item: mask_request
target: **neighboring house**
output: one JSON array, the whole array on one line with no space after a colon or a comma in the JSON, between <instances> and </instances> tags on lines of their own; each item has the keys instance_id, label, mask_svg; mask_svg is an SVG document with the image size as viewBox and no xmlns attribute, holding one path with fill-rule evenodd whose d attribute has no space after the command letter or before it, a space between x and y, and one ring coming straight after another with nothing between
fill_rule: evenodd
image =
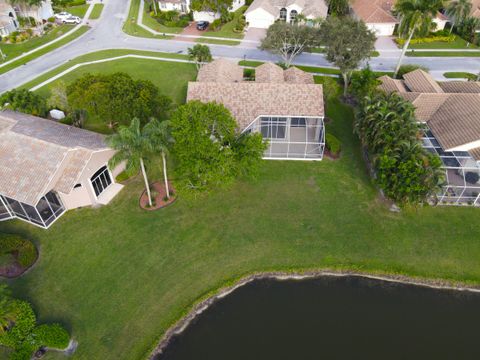
<instances>
[{"instance_id":1,"label":"neighboring house","mask_svg":"<svg viewBox=\"0 0 480 360\"><path fill-rule=\"evenodd\" d=\"M376 33L377 36L390 36L394 34L395 27L400 21L392 14L395 3L395 0L352 0L351 5L352 15L358 19L363 20L369 29ZM449 19L438 11L437 16L433 21L436 23L436 30L443 30Z\"/></svg>"},{"instance_id":2,"label":"neighboring house","mask_svg":"<svg viewBox=\"0 0 480 360\"><path fill-rule=\"evenodd\" d=\"M108 203L121 189L122 185L115 183L115 177L123 169L121 165L113 171L109 169L108 162L115 152L106 146L103 135L44 119L8 110L0 111L0 220L17 218L41 227L47 228L67 210L85 206Z\"/></svg>"},{"instance_id":3,"label":"neighboring house","mask_svg":"<svg viewBox=\"0 0 480 360\"><path fill-rule=\"evenodd\" d=\"M472 6L470 14L470 16L477 18L480 18L480 0L472 0Z\"/></svg>"},{"instance_id":4,"label":"neighboring house","mask_svg":"<svg viewBox=\"0 0 480 360\"><path fill-rule=\"evenodd\" d=\"M24 12L18 12L18 16L21 16L32 17L38 22L44 22L48 20L48 18L52 17L54 16L54 12L52 8L52 5L51 0L45 0L39 5L41 6L31 6L27 8Z\"/></svg>"},{"instance_id":5,"label":"neighboring house","mask_svg":"<svg viewBox=\"0 0 480 360\"><path fill-rule=\"evenodd\" d=\"M278 20L289 22L293 22L300 13L309 20L312 20L320 18L326 18L328 13L328 7L324 0L254 0L245 13L246 20L249 27L266 29Z\"/></svg>"},{"instance_id":6,"label":"neighboring house","mask_svg":"<svg viewBox=\"0 0 480 360\"><path fill-rule=\"evenodd\" d=\"M190 8L191 0L160 0L158 2L160 11L170 11L175 10L181 13L186 14L190 12ZM204 11L199 12L195 11L193 13L193 17L195 21L207 21L212 22L216 19L220 18L221 14L219 13ZM233 0L232 5L228 11L233 12L237 10L241 7L245 5L245 0Z\"/></svg>"},{"instance_id":7,"label":"neighboring house","mask_svg":"<svg viewBox=\"0 0 480 360\"><path fill-rule=\"evenodd\" d=\"M455 81L438 83L427 73L421 70L416 70L404 75L404 80L395 80L387 76L379 78L382 82L381 89L388 93L396 92L415 106L417 120L422 123L425 128L423 143L424 148L433 153L439 155L443 163L446 179L446 183L438 197L440 204L469 205L480 206L480 82L473 82Z\"/></svg>"},{"instance_id":8,"label":"neighboring house","mask_svg":"<svg viewBox=\"0 0 480 360\"><path fill-rule=\"evenodd\" d=\"M14 8L8 3L6 1L0 0L0 36L6 36L18 29L18 22L16 13Z\"/></svg>"},{"instance_id":9,"label":"neighboring house","mask_svg":"<svg viewBox=\"0 0 480 360\"><path fill-rule=\"evenodd\" d=\"M325 143L323 91L322 85L314 85L313 76L293 67L285 71L278 66L271 63L267 63L257 67L255 81L243 81L243 68L225 59L218 59L202 67L198 74L197 81L188 83L187 101L198 100L205 103L212 102L222 104L230 111L237 122L239 130L244 133L259 132L269 141L269 146L264 155L265 159L322 160Z\"/></svg>"}]
</instances>

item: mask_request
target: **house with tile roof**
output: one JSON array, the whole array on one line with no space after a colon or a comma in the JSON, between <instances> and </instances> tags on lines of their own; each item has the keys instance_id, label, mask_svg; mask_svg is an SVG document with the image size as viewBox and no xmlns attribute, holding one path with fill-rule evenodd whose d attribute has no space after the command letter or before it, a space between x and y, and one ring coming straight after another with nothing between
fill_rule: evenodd
<instances>
[{"instance_id":1,"label":"house with tile roof","mask_svg":"<svg viewBox=\"0 0 480 360\"><path fill-rule=\"evenodd\" d=\"M464 205L471 204L480 207L480 82L473 82L455 81L438 83L425 71L419 69L404 75L403 80L393 79L388 76L381 77L380 89L388 93L395 92L413 104L417 120L421 123L424 128L423 145L425 149L439 156L443 163L443 168L445 172L446 184L439 196L440 203L447 204Z\"/></svg>"},{"instance_id":2,"label":"house with tile roof","mask_svg":"<svg viewBox=\"0 0 480 360\"><path fill-rule=\"evenodd\" d=\"M85 206L106 204L124 187L114 181L115 177L123 169L122 165L113 170L108 167L108 162L115 152L105 144L103 135L29 115L3 109L0 114L0 221L17 218L44 228L50 227L65 211Z\"/></svg>"},{"instance_id":3,"label":"house with tile roof","mask_svg":"<svg viewBox=\"0 0 480 360\"><path fill-rule=\"evenodd\" d=\"M400 21L393 15L393 11L396 0L351 0L351 11L354 17L364 21L369 29L373 31L378 36L392 36L394 32L395 27ZM443 30L449 19L438 11L437 17L433 20L437 26L436 30Z\"/></svg>"},{"instance_id":4,"label":"house with tile roof","mask_svg":"<svg viewBox=\"0 0 480 360\"><path fill-rule=\"evenodd\" d=\"M0 0L0 36L7 36L18 29L19 25L17 17L15 10L10 3Z\"/></svg>"},{"instance_id":5,"label":"house with tile roof","mask_svg":"<svg viewBox=\"0 0 480 360\"><path fill-rule=\"evenodd\" d=\"M191 9L191 0L155 0L158 1L158 9L161 11L178 11L179 13L186 14L190 13ZM221 16L220 12L204 11L193 11L193 19L196 21L205 21L212 22L216 19L219 19ZM245 5L245 0L233 0L232 4L228 10L230 12L234 12L241 7Z\"/></svg>"},{"instance_id":6,"label":"house with tile roof","mask_svg":"<svg viewBox=\"0 0 480 360\"><path fill-rule=\"evenodd\" d=\"M289 22L293 22L300 13L305 16L307 20L312 20L320 18L326 18L328 13L328 7L325 0L254 0L245 13L245 17L249 27L266 29L272 25L277 20Z\"/></svg>"},{"instance_id":7,"label":"house with tile roof","mask_svg":"<svg viewBox=\"0 0 480 360\"><path fill-rule=\"evenodd\" d=\"M187 101L215 102L224 105L231 113L237 122L239 132L245 133L256 132L261 133L268 141L269 145L264 155L264 159L303 160L321 160L323 156L325 140L323 91L322 85L314 84L313 76L294 67L284 70L280 67L271 63L266 63L256 68L254 81L245 81L239 76L243 71L241 67L234 63L224 59L219 59L203 66L200 70L196 82L188 82Z\"/></svg>"}]
</instances>

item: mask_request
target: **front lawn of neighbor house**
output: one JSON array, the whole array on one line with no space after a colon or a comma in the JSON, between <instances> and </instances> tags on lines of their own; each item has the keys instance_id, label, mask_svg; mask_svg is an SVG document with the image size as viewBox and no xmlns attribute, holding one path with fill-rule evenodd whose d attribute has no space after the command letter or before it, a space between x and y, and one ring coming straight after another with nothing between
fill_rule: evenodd
<instances>
[{"instance_id":1,"label":"front lawn of neighbor house","mask_svg":"<svg viewBox=\"0 0 480 360\"><path fill-rule=\"evenodd\" d=\"M83 5L74 6L70 7L67 7L65 11L66 11L73 15L73 16L77 16L81 18L83 18L85 15L89 7L88 3Z\"/></svg>"},{"instance_id":2,"label":"front lawn of neighbor house","mask_svg":"<svg viewBox=\"0 0 480 360\"><path fill-rule=\"evenodd\" d=\"M427 43L411 44L409 45L409 49L478 49L478 47L473 44L470 44L459 36L457 34L454 41L450 42L440 41L436 41ZM401 48L400 44L398 48Z\"/></svg>"},{"instance_id":3,"label":"front lawn of neighbor house","mask_svg":"<svg viewBox=\"0 0 480 360\"><path fill-rule=\"evenodd\" d=\"M235 32L234 29L237 23L239 17L243 16L244 12L247 10L248 6L243 6L233 13L233 19L229 22L223 24L219 30L212 30L209 28L205 33L204 31L203 36L220 37L230 38L243 39L244 35L244 32Z\"/></svg>"},{"instance_id":4,"label":"front lawn of neighbor house","mask_svg":"<svg viewBox=\"0 0 480 360\"><path fill-rule=\"evenodd\" d=\"M478 225L478 209L471 207L428 207L392 213L380 199L365 168L358 141L352 131L352 110L337 100L327 103L327 132L333 133L342 143L341 159L333 161L327 158L320 162L265 161L257 180L238 180L231 189L214 191L196 199L179 198L175 204L159 211L145 212L137 205L144 186L141 176L131 180L116 198L107 206L69 211L47 231L18 221L0 223L0 231L20 234L35 240L41 251L38 263L31 271L11 283L15 296L32 302L41 322L57 321L65 325L79 345L74 356L78 359L145 359L167 328L187 312L195 302L235 279L253 272L279 270L287 271L330 268L437 278L480 284L480 229ZM116 69L128 72L133 76L163 77L155 83L166 93L178 99L179 89L185 89L187 80L194 76L194 69L188 75L181 75L186 69L159 66L161 62L153 61L149 71L146 63L133 64L130 59ZM161 179L159 162L148 167L152 181ZM110 72L114 62L102 67ZM47 358L61 357L52 353Z\"/></svg>"},{"instance_id":5,"label":"front lawn of neighbor house","mask_svg":"<svg viewBox=\"0 0 480 360\"><path fill-rule=\"evenodd\" d=\"M89 18L90 19L92 20L100 18L102 12L104 7L104 4L102 3L100 4L94 4L94 6L90 15Z\"/></svg>"}]
</instances>

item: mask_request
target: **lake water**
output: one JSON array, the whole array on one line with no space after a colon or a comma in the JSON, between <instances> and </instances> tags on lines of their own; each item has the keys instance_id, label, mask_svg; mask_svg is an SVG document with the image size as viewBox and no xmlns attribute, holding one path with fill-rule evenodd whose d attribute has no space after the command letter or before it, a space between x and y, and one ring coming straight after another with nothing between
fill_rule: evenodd
<instances>
[{"instance_id":1,"label":"lake water","mask_svg":"<svg viewBox=\"0 0 480 360\"><path fill-rule=\"evenodd\" d=\"M480 294L445 290L440 290L355 277L322 277L317 279L280 281L274 280L259 280L241 287L216 303L196 318L182 334L176 336L159 359L166 360L258 360L361 359L480 359Z\"/></svg>"}]
</instances>

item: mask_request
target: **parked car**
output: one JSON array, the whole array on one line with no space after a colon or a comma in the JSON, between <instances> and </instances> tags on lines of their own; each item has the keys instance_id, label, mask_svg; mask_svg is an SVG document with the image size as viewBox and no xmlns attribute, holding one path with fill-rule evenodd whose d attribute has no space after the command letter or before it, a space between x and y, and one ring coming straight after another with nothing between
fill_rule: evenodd
<instances>
[{"instance_id":1,"label":"parked car","mask_svg":"<svg viewBox=\"0 0 480 360\"><path fill-rule=\"evenodd\" d=\"M70 13L66 12L61 12L59 13L54 15L56 19L63 21L64 20L70 17L72 17L72 15Z\"/></svg>"},{"instance_id":2,"label":"parked car","mask_svg":"<svg viewBox=\"0 0 480 360\"><path fill-rule=\"evenodd\" d=\"M201 21L197 22L196 26L197 30L204 31L202 30L206 30L209 24L209 22L207 21Z\"/></svg>"},{"instance_id":3,"label":"parked car","mask_svg":"<svg viewBox=\"0 0 480 360\"><path fill-rule=\"evenodd\" d=\"M66 24L80 24L81 20L78 16L71 16L63 20L63 23Z\"/></svg>"}]
</instances>

